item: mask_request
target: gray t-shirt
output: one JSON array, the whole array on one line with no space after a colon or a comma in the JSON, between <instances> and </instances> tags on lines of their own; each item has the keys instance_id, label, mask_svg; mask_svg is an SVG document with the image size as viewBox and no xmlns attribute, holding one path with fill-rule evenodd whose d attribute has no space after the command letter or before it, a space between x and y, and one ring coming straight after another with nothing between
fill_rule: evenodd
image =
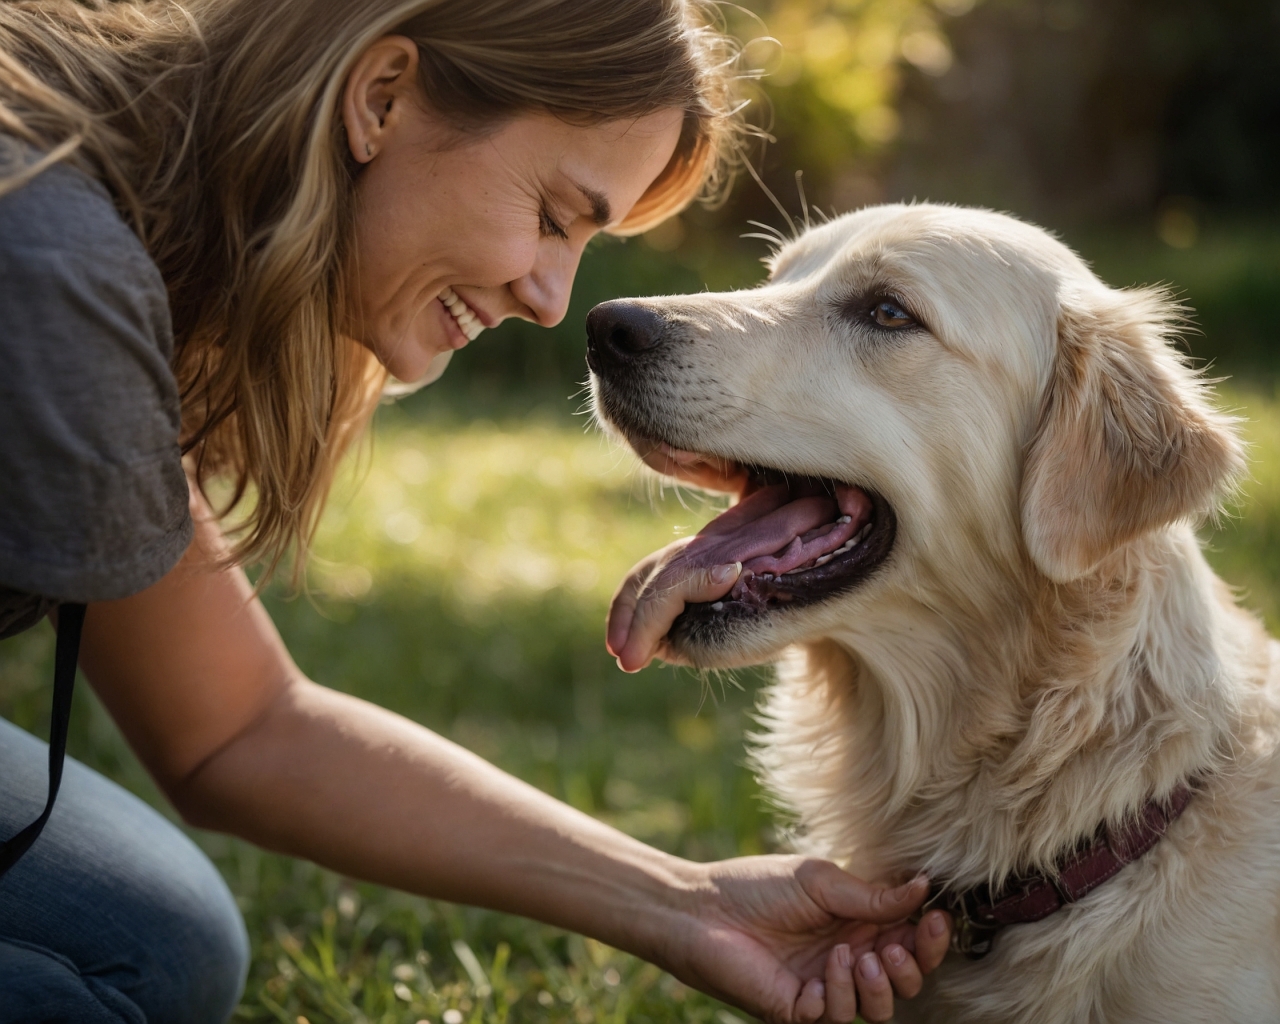
<instances>
[{"instance_id":1,"label":"gray t-shirt","mask_svg":"<svg viewBox=\"0 0 1280 1024\"><path fill-rule=\"evenodd\" d=\"M175 564L189 544L192 531L178 441L181 408L169 362L174 344L165 287L157 267L117 211L103 186L75 168L59 163L0 200L0 637L30 626L56 601L101 601L130 596L155 582ZM24 157L17 145L0 135L0 166Z\"/></svg>"}]
</instances>

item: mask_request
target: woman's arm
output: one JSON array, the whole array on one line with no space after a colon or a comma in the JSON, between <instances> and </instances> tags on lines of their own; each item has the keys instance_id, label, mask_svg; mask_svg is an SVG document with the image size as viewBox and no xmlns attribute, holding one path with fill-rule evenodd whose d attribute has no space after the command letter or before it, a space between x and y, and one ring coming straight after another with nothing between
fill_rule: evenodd
<instances>
[{"instance_id":1,"label":"woman's arm","mask_svg":"<svg viewBox=\"0 0 1280 1024\"><path fill-rule=\"evenodd\" d=\"M296 668L242 572L213 569L224 543L202 502L195 502L197 538L180 565L158 584L132 598L90 606L81 659L91 681L139 756L186 819L360 877L417 893L519 913L599 938L645 957L772 1020L816 1019L823 1005L821 978L832 949L843 942L864 953L877 941L876 930L858 922L899 920L920 902L921 891L888 895L820 862L774 856L700 866L658 852L528 786L436 734L379 707L310 683ZM910 955L899 965L886 953L879 979L854 974L863 990L864 1015L890 1000L889 979L908 995L919 985L919 972ZM888 936L930 968L940 959L947 939L929 934L926 921L920 929L900 928Z\"/></svg>"}]
</instances>

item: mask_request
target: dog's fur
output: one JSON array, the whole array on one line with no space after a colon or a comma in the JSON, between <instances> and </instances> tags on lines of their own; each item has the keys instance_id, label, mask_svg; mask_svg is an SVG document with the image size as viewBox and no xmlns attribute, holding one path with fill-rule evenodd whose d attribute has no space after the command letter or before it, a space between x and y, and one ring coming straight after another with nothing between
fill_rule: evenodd
<instances>
[{"instance_id":1,"label":"dog's fur","mask_svg":"<svg viewBox=\"0 0 1280 1024\"><path fill-rule=\"evenodd\" d=\"M984 961L950 956L916 1000L899 1004L900 1020L998 1022L1280 1022L1280 689L1275 645L1206 564L1193 530L1241 475L1244 455L1233 424L1169 342L1178 310L1161 291L1109 289L1072 252L1039 229L994 213L928 205L871 207L811 230L776 254L769 283L751 291L642 300L668 320L667 336L626 390L594 379L599 415L628 436L868 487L887 498L898 518L894 549L875 575L833 600L738 620L713 637L684 641L681 655L711 668L782 659L764 704L758 763L768 787L798 820L797 844L871 878L895 878L921 869L961 887L1045 869L1102 821L1117 824L1188 779L1200 786L1188 809L1153 850L1082 900L1040 922L1006 928ZM893 334L849 321L840 311L878 294L895 297L923 327Z\"/></svg>"}]
</instances>

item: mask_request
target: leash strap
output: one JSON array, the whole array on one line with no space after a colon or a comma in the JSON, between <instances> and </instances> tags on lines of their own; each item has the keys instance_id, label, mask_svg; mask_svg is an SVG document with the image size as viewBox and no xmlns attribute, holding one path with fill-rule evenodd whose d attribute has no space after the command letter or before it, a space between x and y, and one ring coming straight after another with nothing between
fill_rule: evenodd
<instances>
[{"instance_id":1,"label":"leash strap","mask_svg":"<svg viewBox=\"0 0 1280 1024\"><path fill-rule=\"evenodd\" d=\"M83 603L64 603L59 606L54 678L54 687L49 746L48 789L47 802L40 816L10 839L0 844L0 878L30 849L43 830L51 814L61 782L81 635L86 608Z\"/></svg>"}]
</instances>

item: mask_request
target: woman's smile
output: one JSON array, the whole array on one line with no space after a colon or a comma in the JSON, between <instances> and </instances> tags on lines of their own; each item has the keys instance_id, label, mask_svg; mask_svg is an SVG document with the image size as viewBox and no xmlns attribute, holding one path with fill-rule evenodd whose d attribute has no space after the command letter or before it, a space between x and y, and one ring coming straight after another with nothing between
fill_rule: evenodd
<instances>
[{"instance_id":1,"label":"woman's smile","mask_svg":"<svg viewBox=\"0 0 1280 1024\"><path fill-rule=\"evenodd\" d=\"M473 308L450 287L445 287L436 300L449 323L447 327L451 348L455 350L464 347L469 341L473 341L487 326L481 314Z\"/></svg>"}]
</instances>

